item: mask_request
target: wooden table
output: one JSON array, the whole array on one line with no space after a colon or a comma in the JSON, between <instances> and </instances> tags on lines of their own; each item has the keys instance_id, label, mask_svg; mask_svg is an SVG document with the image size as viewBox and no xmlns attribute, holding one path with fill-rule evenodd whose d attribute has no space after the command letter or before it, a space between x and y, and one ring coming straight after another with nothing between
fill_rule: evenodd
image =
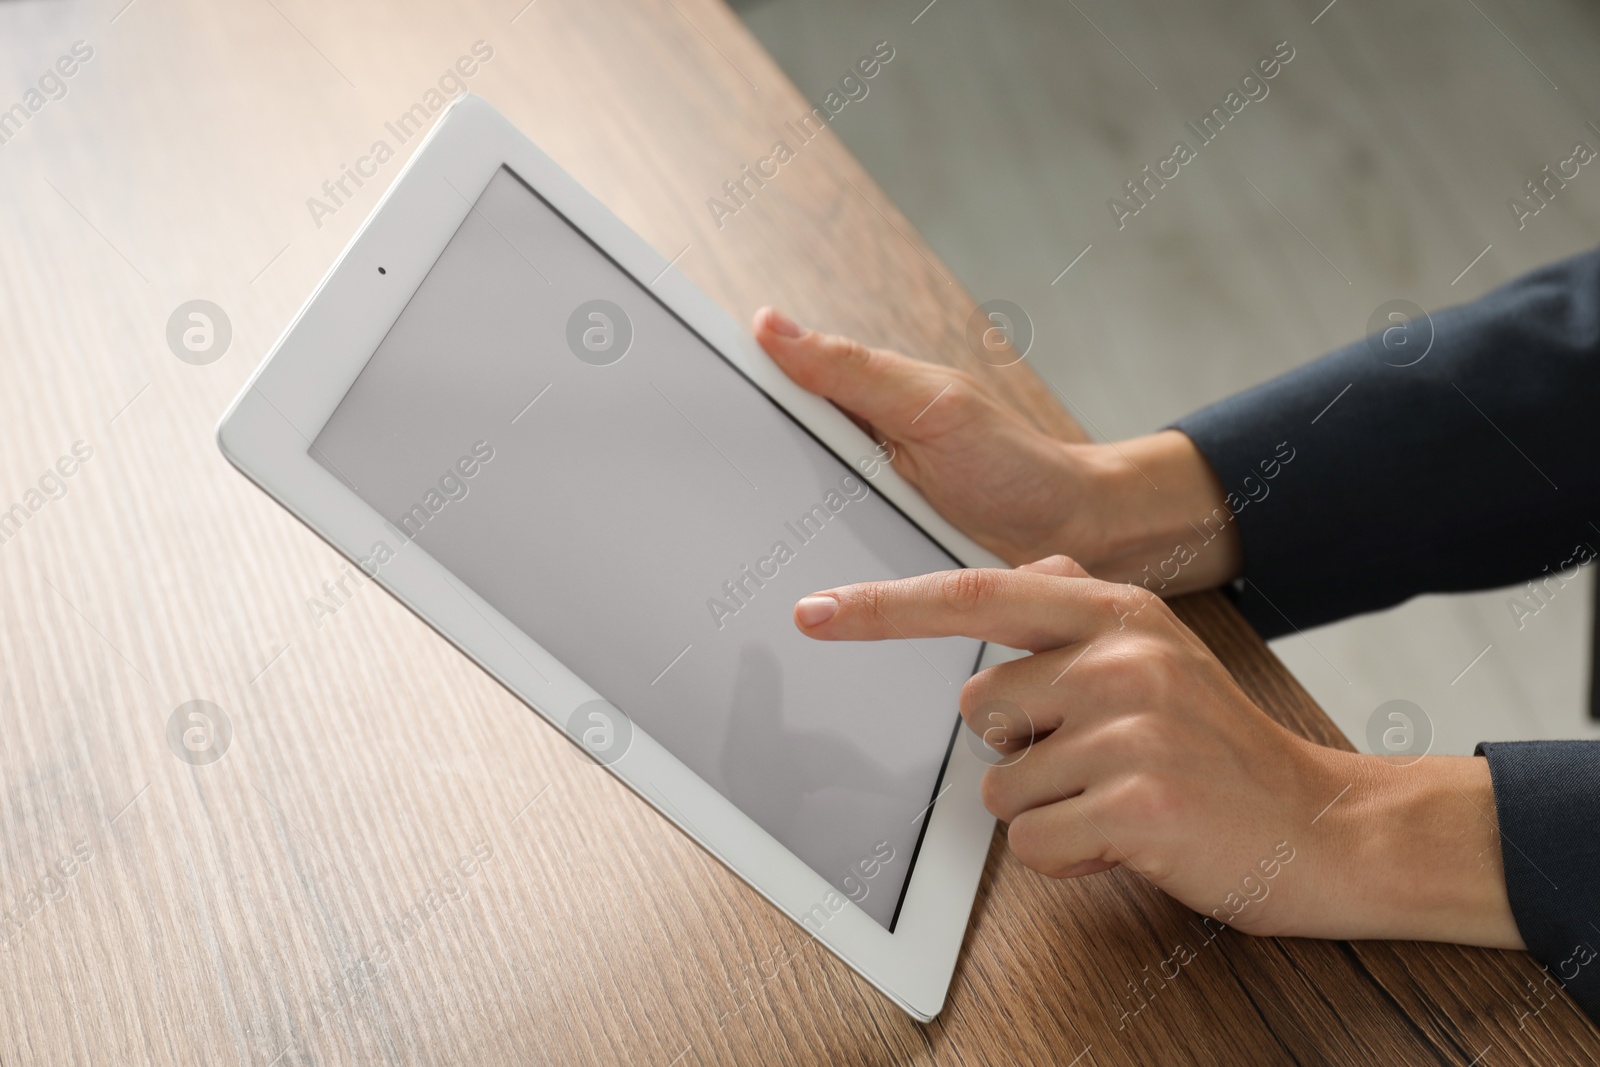
<instances>
[{"instance_id":1,"label":"wooden table","mask_svg":"<svg viewBox=\"0 0 1600 1067\"><path fill-rule=\"evenodd\" d=\"M343 561L222 461L212 425L410 152L385 130L480 39L494 52L467 80L738 317L773 301L807 321L969 366L961 339L972 302L830 133L818 138L720 229L703 203L808 108L732 15L714 0L516 0L395 8L365 2L114 0L0 5L4 89L36 83L81 39L94 53L0 150L0 509L23 503L22 523L0 547L0 930L0 1061L11 1063L889 1063L1600 1063L1600 1038L1526 955L1437 946L1205 938L1187 912L1124 871L1058 885L1020 867L997 836L947 1010L933 1025L914 1024L372 585L337 584ZM1180 608L1264 708L1309 737L1346 743L1231 608L1208 595ZM215 300L232 321L231 349L212 365L190 366L167 350L167 317L190 298ZM221 706L232 731L225 755L211 764L176 758L167 730L175 708L197 698ZM305 202L385 137L400 155L318 226ZM1062 436L1079 431L1025 368L979 368L998 391ZM39 482L81 440L73 476ZM1164 964L1181 941L1195 954L1180 970Z\"/></svg>"}]
</instances>

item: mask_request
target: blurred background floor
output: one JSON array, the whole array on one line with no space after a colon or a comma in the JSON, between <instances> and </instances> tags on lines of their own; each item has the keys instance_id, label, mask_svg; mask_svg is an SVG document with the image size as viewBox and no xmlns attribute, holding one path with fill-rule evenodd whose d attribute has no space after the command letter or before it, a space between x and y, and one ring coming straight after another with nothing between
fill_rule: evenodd
<instances>
[{"instance_id":1,"label":"blurred background floor","mask_svg":"<svg viewBox=\"0 0 1600 1067\"><path fill-rule=\"evenodd\" d=\"M1401 3L1107 0L896 0L754 0L735 7L808 98L819 102L880 39L895 56L831 125L978 300L1009 299L1029 313L1037 336L1028 359L1102 439L1149 432L1188 412L1362 337L1376 307L1398 297L1432 310L1472 298L1542 263L1587 249L1600 237L1600 168L1586 168L1520 229L1506 201L1581 141L1600 148L1600 11L1577 0L1405 0ZM1507 602L1514 590L1419 598L1397 608L1273 642L1276 651L1360 748L1374 709L1394 697L1415 701L1433 720L1436 753L1470 753L1477 740L1600 736L1586 715L1594 576L1590 567L1520 627ZM1199 145L1184 123L1197 122L1284 40L1294 57L1228 127L1120 230L1106 202L1180 140ZM1472 471L1460 471L1462 492L1472 492Z\"/></svg>"}]
</instances>

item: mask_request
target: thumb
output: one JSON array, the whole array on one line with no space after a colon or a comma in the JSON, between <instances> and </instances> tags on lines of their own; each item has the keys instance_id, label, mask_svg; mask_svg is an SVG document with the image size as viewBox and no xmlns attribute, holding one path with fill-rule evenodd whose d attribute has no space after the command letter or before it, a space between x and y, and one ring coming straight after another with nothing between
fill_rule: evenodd
<instances>
[{"instance_id":1,"label":"thumb","mask_svg":"<svg viewBox=\"0 0 1600 1067\"><path fill-rule=\"evenodd\" d=\"M1092 577L1081 565L1066 555L1058 554L1037 561L1017 566L1017 570L1069 578L1088 578Z\"/></svg>"},{"instance_id":2,"label":"thumb","mask_svg":"<svg viewBox=\"0 0 1600 1067\"><path fill-rule=\"evenodd\" d=\"M852 338L805 329L772 307L761 308L754 317L755 338L785 373L800 386L827 399L892 438L914 437L913 425L934 399L949 389L961 375L958 371L924 362L891 351L872 348Z\"/></svg>"}]
</instances>

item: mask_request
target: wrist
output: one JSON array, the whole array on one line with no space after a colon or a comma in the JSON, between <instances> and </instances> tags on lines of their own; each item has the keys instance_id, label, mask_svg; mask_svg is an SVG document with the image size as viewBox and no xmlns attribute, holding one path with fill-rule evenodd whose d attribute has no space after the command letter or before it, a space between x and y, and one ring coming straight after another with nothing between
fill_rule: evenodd
<instances>
[{"instance_id":1,"label":"wrist","mask_svg":"<svg viewBox=\"0 0 1600 1067\"><path fill-rule=\"evenodd\" d=\"M1072 446L1093 487L1091 497L1096 503L1089 520L1098 525L1093 537L1083 539L1097 549L1079 560L1092 574L1105 580L1133 582L1166 597L1222 585L1242 571L1242 545L1235 519L1224 501L1224 491L1205 457L1186 435L1172 429L1115 443Z\"/></svg>"},{"instance_id":2,"label":"wrist","mask_svg":"<svg viewBox=\"0 0 1600 1067\"><path fill-rule=\"evenodd\" d=\"M1384 758L1322 749L1320 780L1331 803L1325 810L1308 812L1307 846L1319 860L1302 868L1310 894L1286 933L1350 939L1397 939L1439 941L1518 949L1523 947L1506 892L1492 785L1486 760L1474 757L1426 757L1408 764Z\"/></svg>"}]
</instances>

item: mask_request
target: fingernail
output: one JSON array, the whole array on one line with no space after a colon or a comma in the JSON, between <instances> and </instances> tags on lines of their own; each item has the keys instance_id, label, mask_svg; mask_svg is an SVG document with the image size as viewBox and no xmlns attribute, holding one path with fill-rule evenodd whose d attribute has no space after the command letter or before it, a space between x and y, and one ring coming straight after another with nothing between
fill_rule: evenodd
<instances>
[{"instance_id":1,"label":"fingernail","mask_svg":"<svg viewBox=\"0 0 1600 1067\"><path fill-rule=\"evenodd\" d=\"M803 328L781 312L775 308L769 308L766 321L769 329L780 336L791 338L799 338L804 332Z\"/></svg>"},{"instance_id":2,"label":"fingernail","mask_svg":"<svg viewBox=\"0 0 1600 1067\"><path fill-rule=\"evenodd\" d=\"M821 624L832 618L838 610L839 602L834 597L825 595L811 595L798 600L795 610L795 617L802 626L813 627Z\"/></svg>"}]
</instances>

